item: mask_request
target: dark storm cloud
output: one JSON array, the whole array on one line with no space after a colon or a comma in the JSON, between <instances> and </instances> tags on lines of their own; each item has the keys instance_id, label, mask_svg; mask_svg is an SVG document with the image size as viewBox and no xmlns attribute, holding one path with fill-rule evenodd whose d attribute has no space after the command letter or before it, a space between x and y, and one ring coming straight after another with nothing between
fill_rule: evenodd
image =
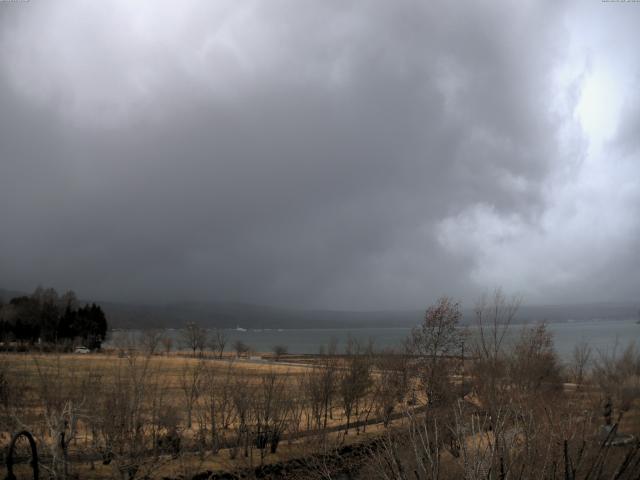
<instances>
[{"instance_id":1,"label":"dark storm cloud","mask_svg":"<svg viewBox=\"0 0 640 480\"><path fill-rule=\"evenodd\" d=\"M112 299L172 300L181 298L228 299L277 304L341 308L388 308L420 306L442 292L469 298L480 289L502 280L513 246L505 245L504 255L496 255L486 229L536 231L550 204L548 184L562 164L576 160L567 154L575 137L558 138L571 117L553 112L553 102L571 94L557 88L553 73L566 60L568 32L563 22L565 11L556 2L510 5L494 3L456 4L449 2L278 2L244 3L170 2L130 2L1 5L2 49L0 107L0 218L0 285L29 290L37 283L76 289L81 295ZM497 260L492 269L486 266L487 257Z\"/></svg>"}]
</instances>

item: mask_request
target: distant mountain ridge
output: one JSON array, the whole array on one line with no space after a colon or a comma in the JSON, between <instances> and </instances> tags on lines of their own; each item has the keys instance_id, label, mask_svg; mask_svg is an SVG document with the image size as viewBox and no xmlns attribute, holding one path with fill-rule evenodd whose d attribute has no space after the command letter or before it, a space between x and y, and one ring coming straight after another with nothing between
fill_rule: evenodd
<instances>
[{"instance_id":1,"label":"distant mountain ridge","mask_svg":"<svg viewBox=\"0 0 640 480\"><path fill-rule=\"evenodd\" d=\"M178 328L189 322L194 322L205 327L234 328L238 326L257 329L274 328L360 328L383 327L412 327L420 322L424 314L423 310L371 311L310 310L231 302L175 302L163 304L144 304L105 302L93 299L80 301L87 302L97 301L105 312L111 328ZM551 322L638 319L639 303L621 302L619 303L602 303L537 306L521 306L516 317L517 323ZM0 299L6 302L15 296L26 295L26 293L0 289ZM464 323L473 322L473 310L469 308L463 311Z\"/></svg>"},{"instance_id":2,"label":"distant mountain ridge","mask_svg":"<svg viewBox=\"0 0 640 480\"><path fill-rule=\"evenodd\" d=\"M130 305L106 302L102 304L114 326L143 328L144 326L155 327L179 327L189 322L194 322L207 327L233 328L237 326L260 329L269 328L348 328L412 326L418 323L424 314L419 311L375 312L316 310L308 310L228 302L214 302L210 303L196 302L182 302L163 305Z\"/></svg>"},{"instance_id":3,"label":"distant mountain ridge","mask_svg":"<svg viewBox=\"0 0 640 480\"><path fill-rule=\"evenodd\" d=\"M114 326L119 325L130 328L142 328L146 326L179 327L190 321L208 327L233 328L237 326L260 329L269 328L358 328L381 327L412 327L422 321L424 310L371 311L308 310L228 302L179 302L161 306L157 305L136 306L112 303L101 303ZM592 304L541 306L521 306L516 317L516 323L584 321L599 321L638 319L638 305L630 303ZM463 314L463 323L472 323L474 314L472 309L464 309Z\"/></svg>"}]
</instances>

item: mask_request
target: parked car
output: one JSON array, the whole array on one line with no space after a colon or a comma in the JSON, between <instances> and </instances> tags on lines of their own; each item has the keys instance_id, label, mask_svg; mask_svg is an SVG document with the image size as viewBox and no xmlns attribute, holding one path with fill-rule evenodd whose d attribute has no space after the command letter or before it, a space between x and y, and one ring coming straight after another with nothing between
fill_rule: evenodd
<instances>
[{"instance_id":1,"label":"parked car","mask_svg":"<svg viewBox=\"0 0 640 480\"><path fill-rule=\"evenodd\" d=\"M86 354L90 353L90 350L86 347L82 346L78 346L74 351L74 353L79 354Z\"/></svg>"}]
</instances>

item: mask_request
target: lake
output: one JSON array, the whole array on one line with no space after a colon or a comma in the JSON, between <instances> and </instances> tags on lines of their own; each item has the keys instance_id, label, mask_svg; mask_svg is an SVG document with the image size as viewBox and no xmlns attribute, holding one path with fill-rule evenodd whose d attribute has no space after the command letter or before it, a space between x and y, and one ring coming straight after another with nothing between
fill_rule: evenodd
<instances>
[{"instance_id":1,"label":"lake","mask_svg":"<svg viewBox=\"0 0 640 480\"><path fill-rule=\"evenodd\" d=\"M249 329L245 331L227 329L223 330L228 340L227 349L231 350L234 342L239 339L258 352L270 352L275 345L286 345L290 353L299 353L304 354L317 353L322 345L326 346L333 338L337 341L338 351L343 351L349 336L361 342L367 342L372 339L376 348L399 347L410 332L410 328L359 328L357 329L271 329L259 330ZM599 351L612 351L617 345L619 349L640 338L640 326L634 319L624 320L600 321L585 321L548 324L548 329L553 335L555 348L561 359L568 361L576 344L585 341L591 346L595 355ZM512 325L511 329L512 335L520 332L524 325ZM179 342L180 330L170 330L169 333ZM469 328L472 337L476 330L473 326Z\"/></svg>"}]
</instances>

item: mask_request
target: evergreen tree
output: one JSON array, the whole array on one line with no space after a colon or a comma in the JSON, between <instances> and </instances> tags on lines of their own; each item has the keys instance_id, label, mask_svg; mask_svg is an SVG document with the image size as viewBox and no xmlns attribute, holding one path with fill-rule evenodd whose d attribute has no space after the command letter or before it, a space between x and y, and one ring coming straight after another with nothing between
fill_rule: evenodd
<instances>
[{"instance_id":1,"label":"evergreen tree","mask_svg":"<svg viewBox=\"0 0 640 480\"><path fill-rule=\"evenodd\" d=\"M105 315L100 306L94 303L78 308L76 295L70 291L59 297L55 289L45 289L38 287L31 296L22 296L11 299L8 305L0 304L0 340L11 339L31 344L41 341L49 343L70 342L76 339L80 339L84 345L92 349L99 348L106 337L108 326Z\"/></svg>"}]
</instances>

